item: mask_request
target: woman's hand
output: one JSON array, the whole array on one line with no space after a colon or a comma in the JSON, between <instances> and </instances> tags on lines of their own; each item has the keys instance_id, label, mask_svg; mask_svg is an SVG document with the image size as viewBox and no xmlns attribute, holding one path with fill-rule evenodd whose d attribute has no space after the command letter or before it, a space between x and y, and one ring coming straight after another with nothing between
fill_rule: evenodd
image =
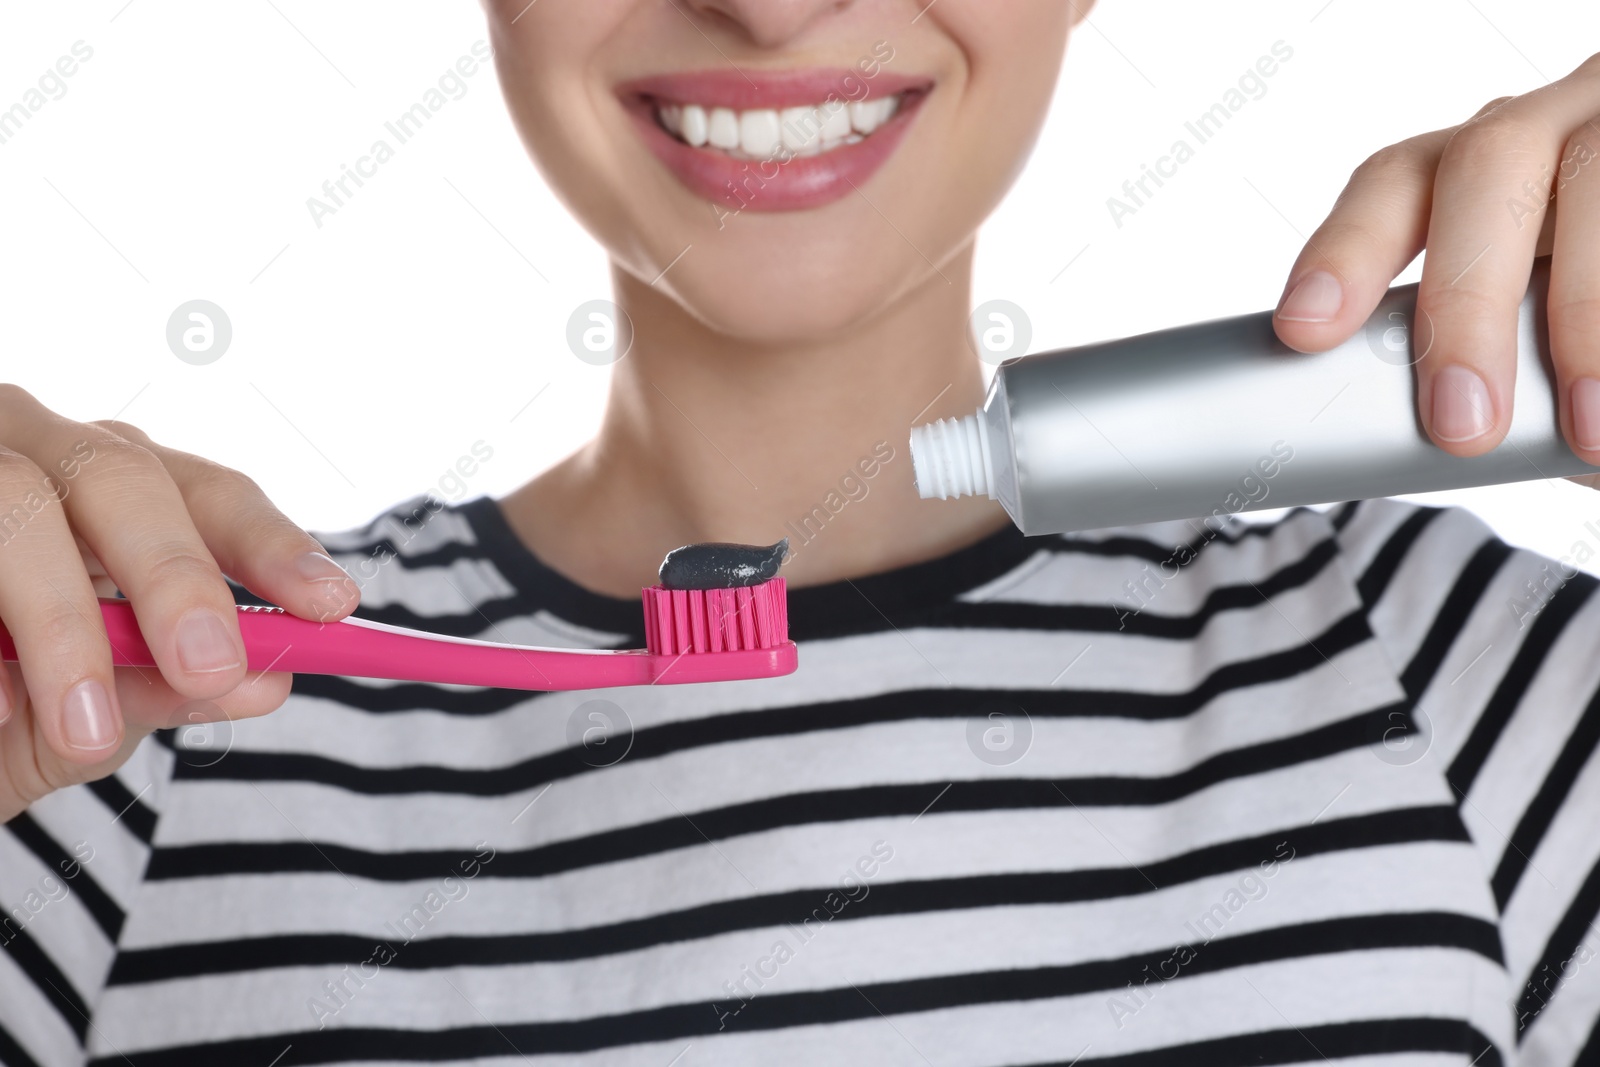
<instances>
[{"instance_id":1,"label":"woman's hand","mask_svg":"<svg viewBox=\"0 0 1600 1067\"><path fill-rule=\"evenodd\" d=\"M291 675L247 672L234 599L222 573L302 618L335 619L349 613L359 598L355 584L314 539L283 516L247 476L201 458L158 445L136 428L121 422L76 423L47 409L20 387L0 383L0 619L17 646L18 663L0 663L0 822L55 789L111 774L152 729L265 714L288 698ZM160 668L114 667L96 595L111 596L121 589Z\"/></svg>"},{"instance_id":2,"label":"woman's hand","mask_svg":"<svg viewBox=\"0 0 1600 1067\"><path fill-rule=\"evenodd\" d=\"M1357 167L1328 218L1309 239L1290 275L1274 321L1279 338L1298 351L1326 351L1360 329L1395 276L1426 247L1418 298L1417 346L1427 354L1417 362L1419 416L1435 444L1458 456L1478 455L1498 445L1511 424L1517 319L1535 255L1552 255L1548 316L1562 430L1579 458L1600 466L1600 54L1557 82L1518 97L1497 98L1460 126L1425 133L1382 149Z\"/></svg>"}]
</instances>

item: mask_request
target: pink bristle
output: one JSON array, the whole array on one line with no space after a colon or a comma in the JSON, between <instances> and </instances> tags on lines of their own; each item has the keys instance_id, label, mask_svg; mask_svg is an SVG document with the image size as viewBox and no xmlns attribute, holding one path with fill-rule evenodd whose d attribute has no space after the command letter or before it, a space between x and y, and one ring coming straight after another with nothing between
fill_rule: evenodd
<instances>
[{"instance_id":1,"label":"pink bristle","mask_svg":"<svg viewBox=\"0 0 1600 1067\"><path fill-rule=\"evenodd\" d=\"M785 579L776 578L757 586L704 590L669 590L656 585L642 590L647 650L659 656L769 648L784 644L788 639Z\"/></svg>"},{"instance_id":2,"label":"pink bristle","mask_svg":"<svg viewBox=\"0 0 1600 1067\"><path fill-rule=\"evenodd\" d=\"M674 590L671 595L673 612L672 646L677 651L688 651L692 649L688 625L688 603L691 591L683 590Z\"/></svg>"},{"instance_id":3,"label":"pink bristle","mask_svg":"<svg viewBox=\"0 0 1600 1067\"><path fill-rule=\"evenodd\" d=\"M727 647L724 617L726 610L725 590L712 589L707 591L709 645L712 652L722 651Z\"/></svg>"},{"instance_id":4,"label":"pink bristle","mask_svg":"<svg viewBox=\"0 0 1600 1067\"><path fill-rule=\"evenodd\" d=\"M687 599L690 621L690 639L687 647L696 652L708 651L709 640L706 634L706 598L692 596Z\"/></svg>"}]
</instances>

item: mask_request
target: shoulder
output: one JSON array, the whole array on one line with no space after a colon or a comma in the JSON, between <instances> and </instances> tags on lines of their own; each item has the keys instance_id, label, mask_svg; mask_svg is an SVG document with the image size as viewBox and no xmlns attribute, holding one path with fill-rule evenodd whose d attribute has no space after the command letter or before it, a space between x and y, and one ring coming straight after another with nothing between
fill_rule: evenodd
<instances>
[{"instance_id":1,"label":"shoulder","mask_svg":"<svg viewBox=\"0 0 1600 1067\"><path fill-rule=\"evenodd\" d=\"M1037 561L1023 583L1037 595L1053 584L1064 599L1087 588L1092 598L1126 605L1143 614L1244 608L1270 598L1288 611L1290 604L1365 615L1365 624L1388 651L1399 675L1411 670L1413 685L1438 666L1460 635L1507 650L1519 644L1536 621L1544 634L1560 631L1592 600L1591 611L1600 614L1600 597L1590 597L1598 580L1581 569L1600 545L1600 524L1559 560L1506 542L1479 516L1461 507L1438 507L1389 498L1345 502L1324 510L1298 507L1271 521L1170 522L1092 531L1038 540L1053 564Z\"/></svg>"},{"instance_id":2,"label":"shoulder","mask_svg":"<svg viewBox=\"0 0 1600 1067\"><path fill-rule=\"evenodd\" d=\"M1452 622L1508 644L1516 643L1532 624L1544 616L1544 626L1562 625L1590 598L1597 579L1582 569L1600 546L1600 527L1579 530L1569 552L1557 559L1504 541L1481 517L1461 507L1433 507L1391 499L1376 499L1343 505L1329 514L1341 549L1377 630L1410 651L1426 639L1427 631Z\"/></svg>"}]
</instances>

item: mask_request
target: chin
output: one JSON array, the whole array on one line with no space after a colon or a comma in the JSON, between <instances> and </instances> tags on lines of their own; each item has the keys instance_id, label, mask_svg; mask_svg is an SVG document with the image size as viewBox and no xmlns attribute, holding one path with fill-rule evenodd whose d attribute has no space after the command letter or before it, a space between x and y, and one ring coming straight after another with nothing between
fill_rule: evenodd
<instances>
[{"instance_id":1,"label":"chin","mask_svg":"<svg viewBox=\"0 0 1600 1067\"><path fill-rule=\"evenodd\" d=\"M882 244L860 240L859 234L844 234L829 242L818 242L815 234L787 245L775 241L762 243L759 248L718 247L714 240L706 245L706 254L691 266L689 260L703 250L698 244L657 287L707 327L723 335L757 345L821 343L849 334L883 312L932 271L918 258L914 262L897 256Z\"/></svg>"}]
</instances>

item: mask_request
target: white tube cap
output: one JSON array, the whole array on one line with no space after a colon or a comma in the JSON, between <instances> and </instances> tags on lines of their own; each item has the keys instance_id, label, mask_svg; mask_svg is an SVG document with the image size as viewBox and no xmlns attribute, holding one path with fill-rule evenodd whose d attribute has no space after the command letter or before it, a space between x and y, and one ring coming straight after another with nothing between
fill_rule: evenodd
<instances>
[{"instance_id":1,"label":"white tube cap","mask_svg":"<svg viewBox=\"0 0 1600 1067\"><path fill-rule=\"evenodd\" d=\"M982 494L994 498L995 481L986 428L981 410L975 414L956 419L944 419L912 428L911 447L914 474L920 497L944 499Z\"/></svg>"}]
</instances>

